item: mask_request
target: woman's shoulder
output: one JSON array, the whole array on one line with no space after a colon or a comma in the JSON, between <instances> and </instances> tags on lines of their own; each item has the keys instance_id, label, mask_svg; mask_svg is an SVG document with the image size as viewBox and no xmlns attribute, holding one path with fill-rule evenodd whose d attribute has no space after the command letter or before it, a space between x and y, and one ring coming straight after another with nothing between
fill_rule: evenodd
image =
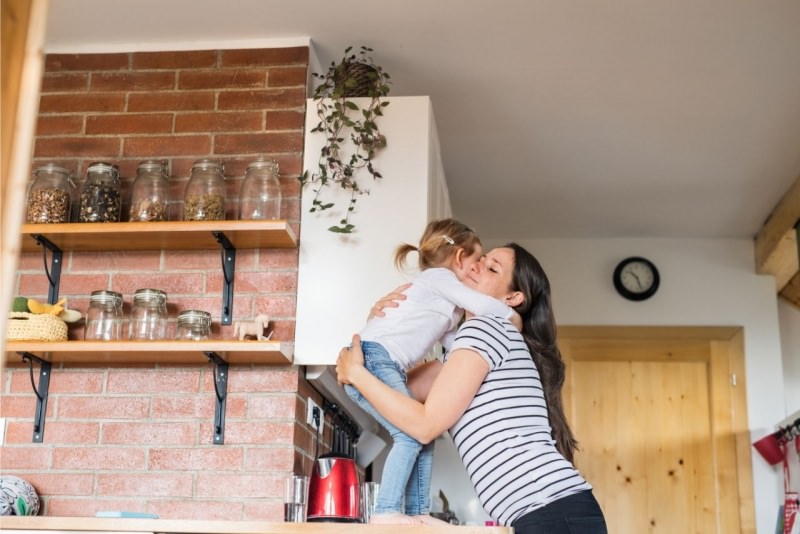
<instances>
[{"instance_id":1,"label":"woman's shoulder","mask_svg":"<svg viewBox=\"0 0 800 534\"><path fill-rule=\"evenodd\" d=\"M493 336L502 335L509 338L514 333L518 333L516 329L509 320L495 315L487 314L482 315L475 315L465 320L459 329L459 333L463 331L479 331L492 334Z\"/></svg>"}]
</instances>

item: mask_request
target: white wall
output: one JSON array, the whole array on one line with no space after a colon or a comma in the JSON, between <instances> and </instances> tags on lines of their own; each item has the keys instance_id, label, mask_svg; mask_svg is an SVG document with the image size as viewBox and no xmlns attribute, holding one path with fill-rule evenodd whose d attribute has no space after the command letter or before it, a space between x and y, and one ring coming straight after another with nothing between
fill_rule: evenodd
<instances>
[{"instance_id":1,"label":"white wall","mask_svg":"<svg viewBox=\"0 0 800 534\"><path fill-rule=\"evenodd\" d=\"M798 404L798 348L800 344L800 315L781 306L780 328L773 278L754 274L753 242L748 240L654 239L552 239L536 240L519 238L514 240L529 249L539 260L550 278L557 322L561 325L739 326L744 328L750 431L754 440L774 430L774 426L787 415L787 402ZM635 303L624 300L615 293L611 279L616 262L631 255L646 256L658 266L661 276L661 286L658 293L648 301ZM757 532L763 534L773 532L778 506L783 500L781 480L778 471L753 452L753 469ZM793 399L784 398L780 329L784 331L784 351L793 350L793 377L785 386L793 390ZM452 495L445 490L451 502L470 502L475 494L470 491ZM435 494L444 481L435 474L432 486ZM502 245L505 241L484 242L489 247Z\"/></svg>"},{"instance_id":2,"label":"white wall","mask_svg":"<svg viewBox=\"0 0 800 534\"><path fill-rule=\"evenodd\" d=\"M781 336L781 343L783 358L784 381L786 396L786 409L787 415L792 414L800 410L800 310L783 299L778 299L778 308Z\"/></svg>"}]
</instances>

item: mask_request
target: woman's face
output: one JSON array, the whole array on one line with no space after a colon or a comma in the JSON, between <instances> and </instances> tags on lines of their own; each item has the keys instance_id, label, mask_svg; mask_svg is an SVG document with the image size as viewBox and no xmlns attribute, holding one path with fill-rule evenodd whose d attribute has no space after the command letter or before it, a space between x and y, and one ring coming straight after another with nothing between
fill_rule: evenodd
<instances>
[{"instance_id":1,"label":"woman's face","mask_svg":"<svg viewBox=\"0 0 800 534\"><path fill-rule=\"evenodd\" d=\"M514 251L509 248L500 247L491 250L487 253L469 269L463 282L468 286L480 292L494 297L503 300L510 294L515 260Z\"/></svg>"}]
</instances>

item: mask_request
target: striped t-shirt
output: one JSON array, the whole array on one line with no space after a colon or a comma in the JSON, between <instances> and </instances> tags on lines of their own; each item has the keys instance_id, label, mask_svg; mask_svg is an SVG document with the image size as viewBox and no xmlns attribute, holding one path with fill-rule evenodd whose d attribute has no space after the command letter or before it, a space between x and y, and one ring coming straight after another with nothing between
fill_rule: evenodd
<instances>
[{"instance_id":1,"label":"striped t-shirt","mask_svg":"<svg viewBox=\"0 0 800 534\"><path fill-rule=\"evenodd\" d=\"M451 350L468 349L477 353L488 363L490 370L465 413L449 431L482 505L488 514L504 525L510 525L514 520L553 501L592 488L573 466L556 449L551 434L546 405L539 374L522 336L509 321L493 316L476 316L464 322L457 335Z\"/></svg>"}]
</instances>

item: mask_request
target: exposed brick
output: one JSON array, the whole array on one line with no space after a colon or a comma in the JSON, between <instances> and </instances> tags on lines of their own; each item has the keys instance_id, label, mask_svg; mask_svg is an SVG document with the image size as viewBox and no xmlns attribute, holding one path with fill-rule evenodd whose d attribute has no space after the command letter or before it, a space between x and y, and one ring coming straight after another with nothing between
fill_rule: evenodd
<instances>
[{"instance_id":1,"label":"exposed brick","mask_svg":"<svg viewBox=\"0 0 800 534\"><path fill-rule=\"evenodd\" d=\"M188 497L192 495L192 475L181 475L174 473L161 475L153 473L139 475L129 473L124 475L110 474L100 474L97 478L97 489L101 494L108 495L133 496L144 495L151 497L159 496L172 497Z\"/></svg>"},{"instance_id":2,"label":"exposed brick","mask_svg":"<svg viewBox=\"0 0 800 534\"><path fill-rule=\"evenodd\" d=\"M302 130L304 125L305 115L303 111L286 111L275 110L266 112L266 130Z\"/></svg>"},{"instance_id":3,"label":"exposed brick","mask_svg":"<svg viewBox=\"0 0 800 534\"><path fill-rule=\"evenodd\" d=\"M35 406L35 397L29 394L31 391L29 376L27 376L28 380L27 388L24 391L25 395L13 395L5 394L0 397L0 411L3 417L28 419L32 417ZM12 392L16 389L23 389L22 378L18 378L12 386L11 390ZM52 409L48 404L48 412L52 414ZM23 371L19 369L17 374Z\"/></svg>"},{"instance_id":4,"label":"exposed brick","mask_svg":"<svg viewBox=\"0 0 800 534\"><path fill-rule=\"evenodd\" d=\"M114 275L114 287L123 294L132 295L136 289L149 287L162 288L168 293L168 299L170 294L201 294L204 290L204 273L182 273L178 272L154 273L137 272L131 274L119 273ZM221 271L221 260L218 265Z\"/></svg>"},{"instance_id":5,"label":"exposed brick","mask_svg":"<svg viewBox=\"0 0 800 534\"><path fill-rule=\"evenodd\" d=\"M283 521L283 506L282 501L278 500L266 501L262 499L246 500L245 502L242 520L253 521L279 522ZM309 469L301 472L311 472Z\"/></svg>"},{"instance_id":6,"label":"exposed brick","mask_svg":"<svg viewBox=\"0 0 800 534\"><path fill-rule=\"evenodd\" d=\"M289 108L299 110L304 108L305 102L305 89L299 88L295 89L268 89L262 90L224 91L220 93L218 101L218 110L240 110L259 109L276 110Z\"/></svg>"},{"instance_id":7,"label":"exposed brick","mask_svg":"<svg viewBox=\"0 0 800 534\"><path fill-rule=\"evenodd\" d=\"M123 155L127 156L148 157L164 157L168 154L179 155L195 154L200 155L208 154L211 150L211 137L207 135L185 135L183 136L163 136L143 137L125 138L123 145Z\"/></svg>"},{"instance_id":8,"label":"exposed brick","mask_svg":"<svg viewBox=\"0 0 800 534\"><path fill-rule=\"evenodd\" d=\"M243 69L231 69L200 71L193 70L183 71L179 72L178 84L178 88L182 90L228 88L236 88L238 89L250 87L254 88L265 87L266 83L266 74L264 69Z\"/></svg>"},{"instance_id":9,"label":"exposed brick","mask_svg":"<svg viewBox=\"0 0 800 534\"><path fill-rule=\"evenodd\" d=\"M298 368L289 366L281 367L263 366L265 367L245 368L239 367L231 368L228 386L230 392L240 393L245 392L262 392L267 391L273 393L293 393L297 391L298 375ZM210 373L204 383L206 390L213 391L212 377Z\"/></svg>"},{"instance_id":10,"label":"exposed brick","mask_svg":"<svg viewBox=\"0 0 800 534\"><path fill-rule=\"evenodd\" d=\"M145 449L140 448L108 447L61 447L53 450L53 469L94 471L101 470L140 470L145 469L147 465Z\"/></svg>"},{"instance_id":11,"label":"exposed brick","mask_svg":"<svg viewBox=\"0 0 800 534\"><path fill-rule=\"evenodd\" d=\"M303 66L295 67L274 67L268 70L268 80L267 85L270 87L287 87L300 86L305 87L307 82L307 67Z\"/></svg>"},{"instance_id":12,"label":"exposed brick","mask_svg":"<svg viewBox=\"0 0 800 534\"><path fill-rule=\"evenodd\" d=\"M98 423L61 423L48 418L45 426L44 437L44 444L56 444L60 446L66 444L93 444L98 442L99 428ZM6 443L30 443L32 437L33 421L19 422L8 421L6 431ZM29 417L34 417L31 409Z\"/></svg>"},{"instance_id":13,"label":"exposed brick","mask_svg":"<svg viewBox=\"0 0 800 534\"><path fill-rule=\"evenodd\" d=\"M125 95L120 93L95 93L91 94L46 94L41 96L39 109L40 113L64 113L87 112L120 112L124 110L125 104ZM69 152L63 152L63 154L69 154Z\"/></svg>"},{"instance_id":14,"label":"exposed brick","mask_svg":"<svg viewBox=\"0 0 800 534\"><path fill-rule=\"evenodd\" d=\"M120 139L113 137L54 137L50 138L40 138L35 141L35 153L37 157L57 157L62 154L67 153L95 158L113 158L119 155L120 151Z\"/></svg>"},{"instance_id":15,"label":"exposed brick","mask_svg":"<svg viewBox=\"0 0 800 534\"><path fill-rule=\"evenodd\" d=\"M180 51L158 52L136 52L132 54L132 69L174 69L197 68L209 68L215 66L217 62L218 52L213 50L207 50L203 51Z\"/></svg>"},{"instance_id":16,"label":"exposed brick","mask_svg":"<svg viewBox=\"0 0 800 534\"><path fill-rule=\"evenodd\" d=\"M129 65L129 53L106 53L102 54L49 54L45 56L45 71L88 71L111 70L120 70L127 69Z\"/></svg>"},{"instance_id":17,"label":"exposed brick","mask_svg":"<svg viewBox=\"0 0 800 534\"><path fill-rule=\"evenodd\" d=\"M248 293L295 293L297 290L297 273L291 272L259 273L251 273L236 271L235 276L234 283L236 290ZM206 288L210 291L221 291L222 287L217 287L210 282Z\"/></svg>"},{"instance_id":18,"label":"exposed brick","mask_svg":"<svg viewBox=\"0 0 800 534\"><path fill-rule=\"evenodd\" d=\"M40 115L37 120L36 135L51 135L55 134L60 135L81 133L83 129L84 118L83 115L58 115L42 116Z\"/></svg>"},{"instance_id":19,"label":"exposed brick","mask_svg":"<svg viewBox=\"0 0 800 534\"><path fill-rule=\"evenodd\" d=\"M227 447L201 448L154 448L149 451L149 465L151 470L200 471L224 471L241 470L244 462L244 452L242 448L225 446Z\"/></svg>"},{"instance_id":20,"label":"exposed brick","mask_svg":"<svg viewBox=\"0 0 800 534\"><path fill-rule=\"evenodd\" d=\"M273 340L283 340L291 342L295 339L295 321L293 320L278 320L272 321Z\"/></svg>"},{"instance_id":21,"label":"exposed brick","mask_svg":"<svg viewBox=\"0 0 800 534\"><path fill-rule=\"evenodd\" d=\"M256 131L261 130L264 121L262 112L254 111L252 112L228 112L206 113L196 113L178 114L175 118L175 132L219 132L242 131Z\"/></svg>"},{"instance_id":22,"label":"exposed brick","mask_svg":"<svg viewBox=\"0 0 800 534\"><path fill-rule=\"evenodd\" d=\"M295 407L294 396L282 396L270 395L268 396L251 398L249 404L248 417L254 419L272 419L276 418L281 419L287 418L292 420L296 415Z\"/></svg>"},{"instance_id":23,"label":"exposed brick","mask_svg":"<svg viewBox=\"0 0 800 534\"><path fill-rule=\"evenodd\" d=\"M9 446L3 447L0 457L0 468L4 473L10 469L45 470L50 467L52 449L47 448L43 448L37 444L24 446Z\"/></svg>"},{"instance_id":24,"label":"exposed brick","mask_svg":"<svg viewBox=\"0 0 800 534\"><path fill-rule=\"evenodd\" d=\"M296 296L279 296L271 295L269 296L256 296L254 304L262 313L266 313L271 316L285 318L294 316L296 312ZM277 339L287 339L284 336ZM273 322L273 327L275 330L276 326Z\"/></svg>"},{"instance_id":25,"label":"exposed brick","mask_svg":"<svg viewBox=\"0 0 800 534\"><path fill-rule=\"evenodd\" d=\"M291 423L266 423L258 425L254 425L250 423L245 423L226 421L225 440L226 445L246 444L259 445L266 443L275 444L291 444L293 435ZM212 436L213 425L213 421L202 422L200 432L201 440L205 437Z\"/></svg>"},{"instance_id":26,"label":"exposed brick","mask_svg":"<svg viewBox=\"0 0 800 534\"><path fill-rule=\"evenodd\" d=\"M272 271L287 270L296 270L298 265L299 257L299 253L297 249L276 249L272 250L259 250L258 266L259 270L268 270Z\"/></svg>"},{"instance_id":27,"label":"exposed brick","mask_svg":"<svg viewBox=\"0 0 800 534\"><path fill-rule=\"evenodd\" d=\"M49 390L51 394L76 393L84 395L102 393L105 375L104 371L91 371L67 369L63 369L58 371L58 378L50 381ZM63 415L61 408L63 408L63 404L59 403L59 416Z\"/></svg>"},{"instance_id":28,"label":"exposed brick","mask_svg":"<svg viewBox=\"0 0 800 534\"><path fill-rule=\"evenodd\" d=\"M247 472L260 471L288 471L292 470L293 464L293 447L289 446L283 446L275 447L271 446L268 448L250 448L247 453L244 467Z\"/></svg>"},{"instance_id":29,"label":"exposed brick","mask_svg":"<svg viewBox=\"0 0 800 534\"><path fill-rule=\"evenodd\" d=\"M215 404L204 397L178 397L171 395L164 398L160 396L152 398L152 417L157 419L196 418L206 418L214 416ZM247 412L247 399L228 396L226 400L226 418L244 417Z\"/></svg>"},{"instance_id":30,"label":"exposed brick","mask_svg":"<svg viewBox=\"0 0 800 534\"><path fill-rule=\"evenodd\" d=\"M91 397L68 397L59 399L59 417L63 419L70 418L127 419L137 419L146 417L149 412L150 402L148 398L114 397L105 397L101 398Z\"/></svg>"},{"instance_id":31,"label":"exposed brick","mask_svg":"<svg viewBox=\"0 0 800 534\"><path fill-rule=\"evenodd\" d=\"M197 371L192 369L182 371L174 370L168 374L147 370L140 371L128 369L117 370L113 369L109 371L107 386L107 393L131 393L140 394L168 392L173 395L177 395L181 393L195 393L199 391L199 376Z\"/></svg>"},{"instance_id":32,"label":"exposed brick","mask_svg":"<svg viewBox=\"0 0 800 534\"><path fill-rule=\"evenodd\" d=\"M221 66L225 67L230 66L252 66L256 65L273 66L299 64L308 64L309 50L307 46L300 47L275 48L265 49L251 49L225 50L221 52Z\"/></svg>"},{"instance_id":33,"label":"exposed brick","mask_svg":"<svg viewBox=\"0 0 800 534\"><path fill-rule=\"evenodd\" d=\"M135 71L131 72L93 73L90 80L90 90L95 91L147 91L168 90L175 89L176 85L176 75L172 72L148 72Z\"/></svg>"},{"instance_id":34,"label":"exposed brick","mask_svg":"<svg viewBox=\"0 0 800 534\"><path fill-rule=\"evenodd\" d=\"M93 487L94 475L90 474L64 473L36 473L32 472L24 477L29 482L37 489L40 494L47 495L66 495L70 496L91 495Z\"/></svg>"},{"instance_id":35,"label":"exposed brick","mask_svg":"<svg viewBox=\"0 0 800 534\"><path fill-rule=\"evenodd\" d=\"M89 81L89 73L68 72L64 73L47 72L43 75L41 89L41 93L62 92L84 92L88 89Z\"/></svg>"},{"instance_id":36,"label":"exposed brick","mask_svg":"<svg viewBox=\"0 0 800 534\"><path fill-rule=\"evenodd\" d=\"M171 499L151 502L148 506L148 511L157 514L162 519L200 520L211 521L227 521L243 519L243 506L240 502L225 500L196 499L192 501L182 501ZM282 515L276 517L274 521L282 521Z\"/></svg>"},{"instance_id":37,"label":"exposed brick","mask_svg":"<svg viewBox=\"0 0 800 534\"><path fill-rule=\"evenodd\" d=\"M182 91L178 92L156 92L144 94L140 93L129 94L127 111L132 112L159 111L195 111L210 110L214 109L215 103L215 96L213 92L207 91L203 91L189 92Z\"/></svg>"},{"instance_id":38,"label":"exposed brick","mask_svg":"<svg viewBox=\"0 0 800 534\"><path fill-rule=\"evenodd\" d=\"M220 134L215 136L214 153L219 154L235 154L246 153L265 154L296 151L302 151L303 139L302 134L278 133L262 133L260 134Z\"/></svg>"},{"instance_id":39,"label":"exposed brick","mask_svg":"<svg viewBox=\"0 0 800 534\"><path fill-rule=\"evenodd\" d=\"M77 498L48 497L46 514L50 516L67 517L93 517L98 511L119 510L123 510L137 512L146 512L144 499L104 498L100 496L94 496L91 499Z\"/></svg>"},{"instance_id":40,"label":"exposed brick","mask_svg":"<svg viewBox=\"0 0 800 534\"><path fill-rule=\"evenodd\" d=\"M150 272L160 270L161 251L114 251L116 252L83 253L73 252L69 266L70 272L91 271L98 271L108 273L112 272L116 273L125 271L140 272ZM92 284L97 282L92 280ZM87 290L89 287L84 285Z\"/></svg>"},{"instance_id":41,"label":"exposed brick","mask_svg":"<svg viewBox=\"0 0 800 534\"><path fill-rule=\"evenodd\" d=\"M195 425L187 423L104 423L102 443L109 444L134 445L138 444L163 446L168 445L195 445L195 439L196 429Z\"/></svg>"},{"instance_id":42,"label":"exposed brick","mask_svg":"<svg viewBox=\"0 0 800 534\"><path fill-rule=\"evenodd\" d=\"M197 476L196 495L200 497L217 497L220 488L225 488L225 494L227 498L245 498L249 497L266 498L283 498L283 482L284 476L267 474L259 475L230 475L214 473L202 473Z\"/></svg>"},{"instance_id":43,"label":"exposed brick","mask_svg":"<svg viewBox=\"0 0 800 534\"><path fill-rule=\"evenodd\" d=\"M145 133L167 133L172 130L173 116L168 114L105 114L87 116L86 121L86 131L87 135L102 134Z\"/></svg>"}]
</instances>

